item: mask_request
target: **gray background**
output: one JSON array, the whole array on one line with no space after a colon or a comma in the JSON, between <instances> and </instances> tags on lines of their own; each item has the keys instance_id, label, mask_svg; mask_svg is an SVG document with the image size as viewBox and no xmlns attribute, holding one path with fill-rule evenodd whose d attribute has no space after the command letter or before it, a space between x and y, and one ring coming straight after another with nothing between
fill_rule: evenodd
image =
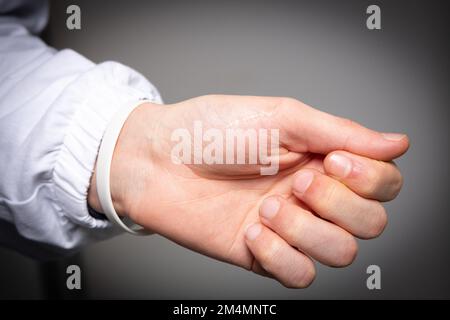
<instances>
[{"instance_id":1,"label":"gray background","mask_svg":"<svg viewBox=\"0 0 450 320\"><path fill-rule=\"evenodd\" d=\"M126 235L93 245L71 259L61 261L49 267L5 249L0 249L0 298L36 298L56 296L82 298L277 298L298 299L323 298L450 298L449 173L449 38L449 6L443 1L255 1L129 1L53 1L47 39L56 48L73 48L96 62L111 60L119 61L140 71L158 87L165 101L169 103L204 94L213 93L292 96L330 113L351 118L377 130L407 132L411 139L411 149L398 163L406 179L400 197L386 206L390 215L389 225L381 238L360 242L360 253L354 264L344 270L318 266L317 280L306 290L287 289L273 281L189 251L158 236L139 238ZM69 294L60 288L65 280L65 266L74 261L81 264L83 272L83 291ZM68 31L65 27L65 9L69 3L79 3L82 11L82 31ZM382 10L382 31L368 31L365 26L365 10L369 4L379 4ZM370 291L365 287L366 267L371 264L380 265L382 272L382 290Z\"/></svg>"}]
</instances>

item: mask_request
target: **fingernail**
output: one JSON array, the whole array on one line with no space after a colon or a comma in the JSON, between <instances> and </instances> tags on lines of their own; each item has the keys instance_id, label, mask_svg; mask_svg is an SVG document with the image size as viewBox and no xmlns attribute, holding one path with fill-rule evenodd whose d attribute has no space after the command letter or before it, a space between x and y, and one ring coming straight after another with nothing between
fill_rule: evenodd
<instances>
[{"instance_id":1,"label":"fingernail","mask_svg":"<svg viewBox=\"0 0 450 320\"><path fill-rule=\"evenodd\" d=\"M350 173L352 169L352 164L351 160L344 156L339 154L332 154L329 159L330 160L330 164L329 168L328 168L331 174L337 177L343 178L348 176Z\"/></svg>"},{"instance_id":2,"label":"fingernail","mask_svg":"<svg viewBox=\"0 0 450 320\"><path fill-rule=\"evenodd\" d=\"M393 141L399 141L405 138L406 136L405 134L395 133L382 133L383 137L388 140Z\"/></svg>"},{"instance_id":3,"label":"fingernail","mask_svg":"<svg viewBox=\"0 0 450 320\"><path fill-rule=\"evenodd\" d=\"M304 171L297 174L293 186L296 192L303 194L308 188L311 184L314 177L314 174L310 171Z\"/></svg>"},{"instance_id":4,"label":"fingernail","mask_svg":"<svg viewBox=\"0 0 450 320\"><path fill-rule=\"evenodd\" d=\"M261 216L267 219L272 219L277 213L280 207L280 203L279 200L274 197L269 197L271 198L266 198L263 202L261 206Z\"/></svg>"},{"instance_id":5,"label":"fingernail","mask_svg":"<svg viewBox=\"0 0 450 320\"><path fill-rule=\"evenodd\" d=\"M254 224L249 226L246 231L245 233L248 240L253 240L261 233L262 229L262 227L260 223L256 223Z\"/></svg>"}]
</instances>

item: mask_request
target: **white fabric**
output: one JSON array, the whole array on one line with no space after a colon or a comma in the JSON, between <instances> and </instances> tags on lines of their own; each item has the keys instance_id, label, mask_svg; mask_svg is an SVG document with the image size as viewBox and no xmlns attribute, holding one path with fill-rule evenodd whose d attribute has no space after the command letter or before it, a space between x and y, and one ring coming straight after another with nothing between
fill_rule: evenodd
<instances>
[{"instance_id":1,"label":"white fabric","mask_svg":"<svg viewBox=\"0 0 450 320\"><path fill-rule=\"evenodd\" d=\"M0 0L0 218L12 223L23 237L62 248L71 249L96 239L100 239L116 233L108 221L96 219L89 215L87 208L87 192L101 139L108 122L119 109L129 104L131 100L147 99L161 104L160 95L153 85L137 72L116 62L107 62L97 65L72 50L55 51L31 33L42 31L47 18L46 2L34 0L7 1Z\"/></svg>"}]
</instances>

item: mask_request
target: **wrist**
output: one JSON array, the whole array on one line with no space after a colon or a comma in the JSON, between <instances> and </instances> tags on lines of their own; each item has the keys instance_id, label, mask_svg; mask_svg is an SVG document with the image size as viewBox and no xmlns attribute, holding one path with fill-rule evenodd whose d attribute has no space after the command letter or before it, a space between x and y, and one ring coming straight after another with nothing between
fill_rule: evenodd
<instances>
[{"instance_id":1,"label":"wrist","mask_svg":"<svg viewBox=\"0 0 450 320\"><path fill-rule=\"evenodd\" d=\"M103 210L101 206L97 191L96 180L96 171L94 166L94 171L90 180L90 186L88 190L87 201L88 205L97 212L99 213L103 213ZM124 217L126 216L123 206L122 202L118 200L113 196L113 192L111 192L112 202L113 202L114 208L119 216Z\"/></svg>"},{"instance_id":2,"label":"wrist","mask_svg":"<svg viewBox=\"0 0 450 320\"><path fill-rule=\"evenodd\" d=\"M142 165L145 164L147 168L152 168L150 155L154 153L151 147L150 138L154 138L155 124L158 120L157 113L164 107L160 105L151 103L143 103L130 113L121 130L115 146L111 164L110 175L110 185L111 199L115 210L120 217L130 217L130 213L134 197L141 191L146 187L139 184L143 169ZM96 181L96 166L94 166L94 171L90 180L90 186L88 190L87 201L90 207L99 212L103 212L98 195Z\"/></svg>"}]
</instances>

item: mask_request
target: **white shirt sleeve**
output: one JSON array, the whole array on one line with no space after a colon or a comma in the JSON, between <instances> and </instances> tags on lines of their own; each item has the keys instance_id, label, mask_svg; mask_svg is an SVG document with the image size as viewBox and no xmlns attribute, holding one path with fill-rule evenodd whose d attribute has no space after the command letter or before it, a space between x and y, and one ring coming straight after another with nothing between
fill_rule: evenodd
<instances>
[{"instance_id":1,"label":"white shirt sleeve","mask_svg":"<svg viewBox=\"0 0 450 320\"><path fill-rule=\"evenodd\" d=\"M87 208L87 192L101 139L107 124L117 110L133 101L145 98L158 103L162 102L156 88L137 72L116 62L107 62L97 65L72 50L55 51L31 33L38 32L44 27L47 16L46 3L42 1L0 1L0 218L14 224L19 234L25 238L67 249L71 249L95 240L104 238L118 232L105 220L96 219L89 214Z\"/></svg>"}]
</instances>

